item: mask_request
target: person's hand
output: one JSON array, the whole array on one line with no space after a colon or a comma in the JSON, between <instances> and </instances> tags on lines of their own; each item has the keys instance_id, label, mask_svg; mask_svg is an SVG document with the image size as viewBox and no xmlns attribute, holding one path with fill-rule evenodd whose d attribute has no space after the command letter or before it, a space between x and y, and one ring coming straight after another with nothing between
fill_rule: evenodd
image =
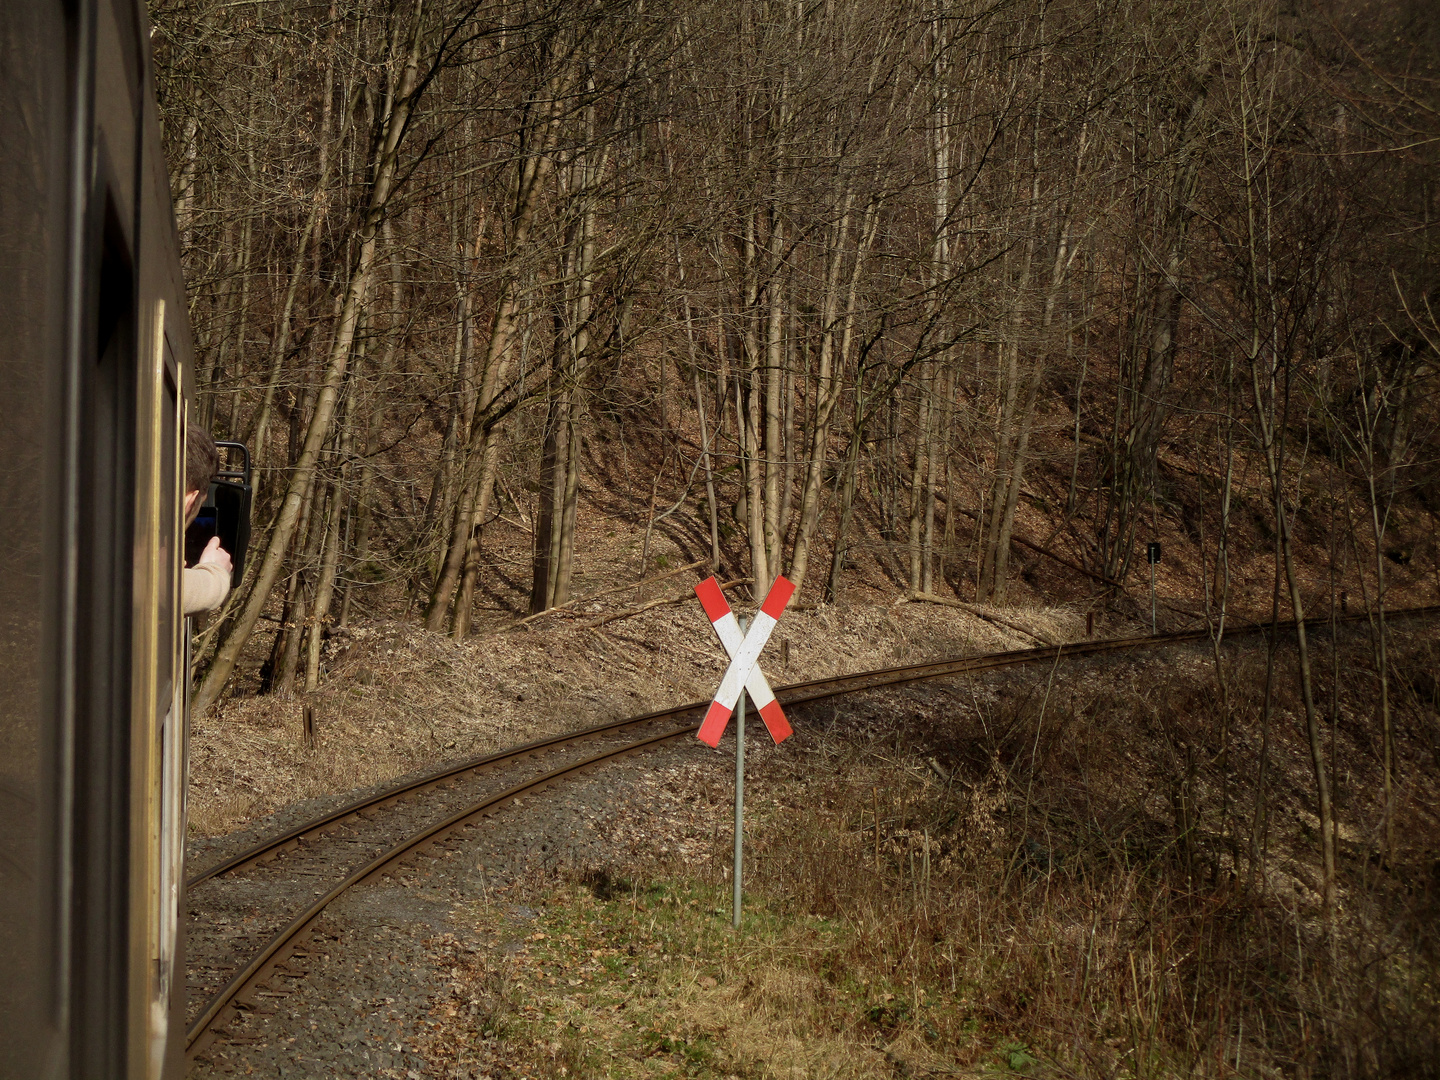
<instances>
[{"instance_id":1,"label":"person's hand","mask_svg":"<svg viewBox=\"0 0 1440 1080\"><path fill-rule=\"evenodd\" d=\"M219 536L212 536L205 548L197 560L196 566L211 564L219 566L227 576L233 572L233 566L230 554L221 545Z\"/></svg>"}]
</instances>

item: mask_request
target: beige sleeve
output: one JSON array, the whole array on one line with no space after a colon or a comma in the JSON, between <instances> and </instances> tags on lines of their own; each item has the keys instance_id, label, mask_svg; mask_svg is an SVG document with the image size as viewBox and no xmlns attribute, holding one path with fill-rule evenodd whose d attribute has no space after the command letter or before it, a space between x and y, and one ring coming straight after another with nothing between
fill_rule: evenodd
<instances>
[{"instance_id":1,"label":"beige sleeve","mask_svg":"<svg viewBox=\"0 0 1440 1080\"><path fill-rule=\"evenodd\" d=\"M214 563L203 563L193 568L187 568L182 571L182 613L188 615L217 608L224 602L230 587L230 575Z\"/></svg>"}]
</instances>

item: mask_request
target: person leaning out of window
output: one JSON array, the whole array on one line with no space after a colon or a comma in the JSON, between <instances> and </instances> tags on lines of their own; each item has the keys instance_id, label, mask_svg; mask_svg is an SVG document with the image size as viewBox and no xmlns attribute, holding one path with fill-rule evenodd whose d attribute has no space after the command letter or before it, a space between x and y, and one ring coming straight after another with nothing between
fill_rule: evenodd
<instances>
[{"instance_id":1,"label":"person leaning out of window","mask_svg":"<svg viewBox=\"0 0 1440 1080\"><path fill-rule=\"evenodd\" d=\"M193 566L182 570L182 605L184 616L218 608L229 593L232 571L232 557L221 545L219 536L211 538ZM213 437L199 426L191 426L187 429L185 462L186 490L184 509L186 527L195 520L208 493L210 485L219 471L219 452Z\"/></svg>"}]
</instances>

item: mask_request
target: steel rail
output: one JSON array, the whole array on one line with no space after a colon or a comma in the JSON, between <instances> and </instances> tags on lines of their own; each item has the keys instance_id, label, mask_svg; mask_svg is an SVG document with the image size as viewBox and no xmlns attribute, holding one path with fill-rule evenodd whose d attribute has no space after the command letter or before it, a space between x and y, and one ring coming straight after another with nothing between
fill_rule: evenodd
<instances>
[{"instance_id":1,"label":"steel rail","mask_svg":"<svg viewBox=\"0 0 1440 1080\"><path fill-rule=\"evenodd\" d=\"M366 810L380 808L409 796L453 781L467 773L479 773L561 746L620 732L633 727L681 717L707 708L709 702L693 702L531 742L511 749L468 760L444 770L386 789L271 837L195 875L185 883L190 889L213 877L259 861ZM1134 648L1150 648L1210 639L1208 628L1162 634L1075 642L893 667L790 684L774 688L777 698L785 705L798 705L865 689L1052 659L1058 654L1079 657ZM1440 605L1387 611L1386 620L1440 616ZM1271 624L1253 624L1227 630L1224 640L1268 633ZM1336 622L1349 625L1366 621L1370 617L1363 613L1341 617ZM1279 633L1293 632L1297 624L1292 619L1278 624ZM1307 619L1307 627L1327 629L1329 620Z\"/></svg>"},{"instance_id":2,"label":"steel rail","mask_svg":"<svg viewBox=\"0 0 1440 1080\"><path fill-rule=\"evenodd\" d=\"M697 732L698 724L651 737L563 766L488 797L409 837L353 872L299 914L236 974L187 1028L187 1055L193 1056L202 1047L198 1044L205 1033L214 1028L227 1010L235 1006L244 991L258 984L297 947L297 941L333 901L350 889L371 878L391 873L393 865L422 848L444 839L445 835L469 824L478 817L489 814L504 804L595 766Z\"/></svg>"},{"instance_id":3,"label":"steel rail","mask_svg":"<svg viewBox=\"0 0 1440 1080\"><path fill-rule=\"evenodd\" d=\"M628 728L678 715L696 707L692 705L657 712L550 737L463 762L439 772L391 787L261 841L255 845L200 872L186 881L186 888L192 888L209 879L260 861L269 855L352 818L367 810L380 808L414 794L455 781L467 773L478 773L565 745L618 732Z\"/></svg>"}]
</instances>

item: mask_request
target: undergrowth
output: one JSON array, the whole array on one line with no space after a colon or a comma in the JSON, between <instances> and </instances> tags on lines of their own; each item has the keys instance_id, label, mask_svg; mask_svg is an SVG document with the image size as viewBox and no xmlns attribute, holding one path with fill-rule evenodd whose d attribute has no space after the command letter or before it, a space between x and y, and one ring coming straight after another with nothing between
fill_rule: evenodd
<instances>
[{"instance_id":1,"label":"undergrowth","mask_svg":"<svg viewBox=\"0 0 1440 1080\"><path fill-rule=\"evenodd\" d=\"M1321 918L1313 776L1302 748L1298 696L1279 659L1260 832L1254 835L1262 654L1228 662L1229 718L1212 668L1197 658L1112 662L1073 679L1064 669L1012 679L991 699L853 747L814 778L780 788L760 832L758 886L793 909L839 919L856 931L823 964L912 988L911 999L948 993L970 1004L954 1017L969 1017L994 1045L1008 1038L1058 1076L1440 1076L1440 831L1436 824L1435 716L1422 699L1435 650L1423 636L1398 643L1395 667L1399 685L1422 687L1397 714L1403 841L1385 857L1367 659L1357 644L1342 649L1340 694L1329 751L1341 770L1341 906L1332 927ZM947 1055L957 1065L984 1065L983 1055L939 1024ZM923 772L894 768L894 745L905 746Z\"/></svg>"},{"instance_id":2,"label":"undergrowth","mask_svg":"<svg viewBox=\"0 0 1440 1080\"><path fill-rule=\"evenodd\" d=\"M728 837L717 836L711 860L692 866L579 868L535 896L540 914L518 960L500 951L476 961L463 985L489 1018L489 1038L515 1055L514 1075L761 1077L953 1076L1003 1072L1035 1077L1440 1076L1440 831L1436 824L1435 650L1422 636L1395 642L1400 844L1383 853L1372 688L1364 649L1342 650L1340 696L1327 716L1328 752L1336 765L1341 845L1340 911L1329 925L1319 912L1318 842L1296 690L1278 663L1264 786L1258 786L1264 652L1226 661L1229 707L1203 650L952 684L949 704L912 707L883 696L871 713L811 722L811 739L780 774L757 776L751 806L746 923L738 935L729 930ZM503 904L476 914L503 940Z\"/></svg>"}]
</instances>

